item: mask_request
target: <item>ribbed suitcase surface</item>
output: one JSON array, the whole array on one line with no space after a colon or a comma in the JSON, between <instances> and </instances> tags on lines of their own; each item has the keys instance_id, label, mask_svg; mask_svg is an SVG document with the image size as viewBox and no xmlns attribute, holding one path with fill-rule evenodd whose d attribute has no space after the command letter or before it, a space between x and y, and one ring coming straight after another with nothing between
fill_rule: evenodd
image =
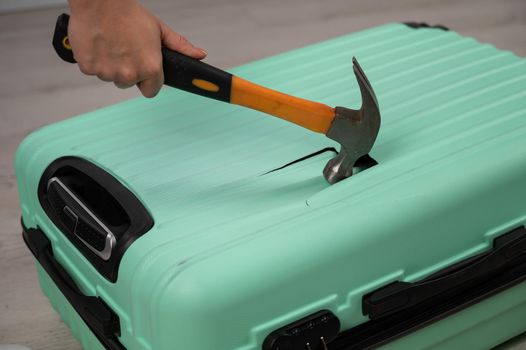
<instances>
[{"instance_id":1,"label":"ribbed suitcase surface","mask_svg":"<svg viewBox=\"0 0 526 350\"><path fill-rule=\"evenodd\" d=\"M450 31L433 28L414 29L402 24L387 24L235 68L232 72L262 85L327 104L358 108L360 96L352 71L351 57L356 56L377 94L383 122L372 156L378 164L330 187L320 173L333 152L327 151L280 169L285 164L337 144L324 137L263 114L165 88L155 100L135 99L46 127L30 135L18 149L16 167L24 225L29 229L40 229L50 241L54 258L69 273L82 294L98 297L119 318L118 334L108 334L114 344L105 347L133 349L258 350L271 332L324 309L338 317L343 332L370 320L362 311L363 296L396 281L417 282L447 267L491 250L495 238L526 224L526 60ZM106 276L50 221L37 196L42 174L53 161L65 156L82 157L117 179L143 204L153 221L153 226L126 248L112 278ZM488 348L526 330L526 288L523 283L387 345L393 348ZM41 287L86 349L104 348L39 266ZM350 344L339 345L328 349L348 349Z\"/></svg>"}]
</instances>

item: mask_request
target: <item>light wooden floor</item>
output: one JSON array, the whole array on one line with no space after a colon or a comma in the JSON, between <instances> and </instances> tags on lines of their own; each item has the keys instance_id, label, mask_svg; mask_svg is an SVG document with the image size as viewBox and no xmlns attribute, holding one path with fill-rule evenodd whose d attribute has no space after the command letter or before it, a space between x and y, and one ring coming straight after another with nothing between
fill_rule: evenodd
<instances>
[{"instance_id":1,"label":"light wooden floor","mask_svg":"<svg viewBox=\"0 0 526 350\"><path fill-rule=\"evenodd\" d=\"M19 343L38 349L74 350L80 348L41 294L38 286L32 257L24 245L20 235L19 212L14 174L12 164L16 146L23 137L40 126L138 95L135 90L121 91L94 79L81 76L74 66L63 63L54 56L50 43L55 17L65 9L48 9L37 11L0 15L0 259L0 343ZM526 0L373 0L175 0L149 0L146 5L176 29L209 52L208 62L223 67L229 67L368 27L388 22L417 20L443 24L461 33L526 56ZM526 336L502 348L526 349Z\"/></svg>"}]
</instances>

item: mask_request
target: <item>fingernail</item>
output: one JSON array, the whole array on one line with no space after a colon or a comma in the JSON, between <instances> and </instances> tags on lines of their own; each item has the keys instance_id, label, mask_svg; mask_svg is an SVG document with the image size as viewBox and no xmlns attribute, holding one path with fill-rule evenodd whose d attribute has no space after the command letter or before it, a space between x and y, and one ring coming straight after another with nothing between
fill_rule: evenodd
<instances>
[{"instance_id":1,"label":"fingernail","mask_svg":"<svg viewBox=\"0 0 526 350\"><path fill-rule=\"evenodd\" d=\"M207 51L206 51L203 49L199 48L199 49L204 56L207 56L208 55Z\"/></svg>"}]
</instances>

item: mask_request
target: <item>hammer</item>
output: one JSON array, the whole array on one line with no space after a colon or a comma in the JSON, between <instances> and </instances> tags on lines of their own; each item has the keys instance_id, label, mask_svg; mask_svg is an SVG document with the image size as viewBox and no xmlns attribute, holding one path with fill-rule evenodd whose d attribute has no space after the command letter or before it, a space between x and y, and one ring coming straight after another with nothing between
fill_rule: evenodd
<instances>
[{"instance_id":1,"label":"hammer","mask_svg":"<svg viewBox=\"0 0 526 350\"><path fill-rule=\"evenodd\" d=\"M380 128L380 115L378 103L372 87L356 59L353 57L353 69L361 92L362 106L358 111L342 107L331 107L324 104L292 96L258 85L200 61L162 47L163 65L166 85L192 93L225 102L240 105L278 117L316 132L324 134L341 145L340 152L326 164L323 173L326 180L331 184L335 183L352 175L354 166L359 159L367 156L373 146ZM76 63L68 37L69 15L63 14L58 17L53 38L53 45L58 55L67 62Z\"/></svg>"}]
</instances>

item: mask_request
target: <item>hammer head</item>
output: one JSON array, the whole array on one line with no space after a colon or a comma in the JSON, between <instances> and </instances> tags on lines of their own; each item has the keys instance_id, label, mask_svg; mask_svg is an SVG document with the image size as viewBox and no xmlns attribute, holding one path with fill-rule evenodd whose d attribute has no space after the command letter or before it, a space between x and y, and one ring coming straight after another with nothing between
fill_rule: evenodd
<instances>
[{"instance_id":1,"label":"hammer head","mask_svg":"<svg viewBox=\"0 0 526 350\"><path fill-rule=\"evenodd\" d=\"M335 116L326 136L340 143L341 147L339 154L329 161L326 165L323 173L327 181L332 184L348 177L352 175L354 165L358 159L368 154L373 146L380 128L381 121L378 103L374 92L366 76L355 58L353 56L353 69L361 91L362 105L359 110L354 110L343 107L335 107Z\"/></svg>"}]
</instances>

